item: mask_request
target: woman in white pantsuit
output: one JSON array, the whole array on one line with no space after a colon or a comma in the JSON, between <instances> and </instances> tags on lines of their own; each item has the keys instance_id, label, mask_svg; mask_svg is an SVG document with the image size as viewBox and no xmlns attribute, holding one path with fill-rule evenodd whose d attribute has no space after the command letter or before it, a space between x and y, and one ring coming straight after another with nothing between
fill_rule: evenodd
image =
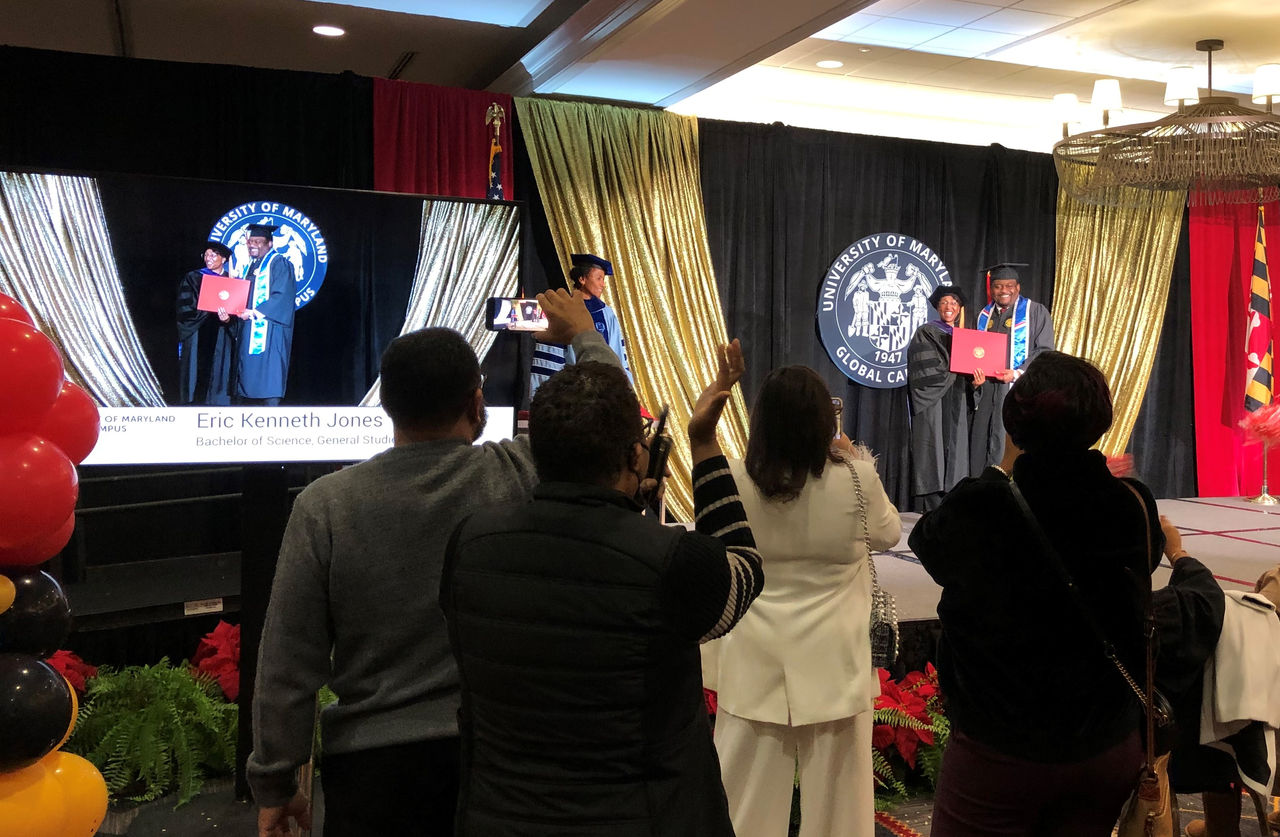
<instances>
[{"instance_id":1,"label":"woman in white pantsuit","mask_svg":"<svg viewBox=\"0 0 1280 837\"><path fill-rule=\"evenodd\" d=\"M801 837L871 837L874 817L871 753L872 708L879 686L871 664L869 635L870 597L869 549L891 548L900 538L900 517L886 495L873 464L845 456L851 445L843 435L832 445L837 419L825 382L809 367L795 366L775 370L766 378L752 412L746 460L730 462L764 563L766 580L763 592L731 633L708 647L708 660L718 657L717 687L719 710L714 734L733 823L738 837L786 837L797 763L801 788Z\"/></svg>"}]
</instances>

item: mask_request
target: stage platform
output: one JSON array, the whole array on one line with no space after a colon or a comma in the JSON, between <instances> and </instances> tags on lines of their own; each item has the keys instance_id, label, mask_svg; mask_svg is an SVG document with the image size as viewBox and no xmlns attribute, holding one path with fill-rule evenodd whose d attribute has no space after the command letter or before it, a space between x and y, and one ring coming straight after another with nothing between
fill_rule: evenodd
<instances>
[{"instance_id":1,"label":"stage platform","mask_svg":"<svg viewBox=\"0 0 1280 837\"><path fill-rule=\"evenodd\" d=\"M1213 572L1224 590L1250 590L1262 572L1280 563L1280 506L1259 506L1240 498L1193 498L1158 500L1160 513L1168 517L1183 535L1184 548ZM902 513L903 536L895 548L875 555L878 577L882 586L895 595L899 621L934 621L941 590L932 580L907 545L907 538L920 514ZM1153 585L1158 588L1165 585L1171 571L1166 560L1153 576Z\"/></svg>"}]
</instances>

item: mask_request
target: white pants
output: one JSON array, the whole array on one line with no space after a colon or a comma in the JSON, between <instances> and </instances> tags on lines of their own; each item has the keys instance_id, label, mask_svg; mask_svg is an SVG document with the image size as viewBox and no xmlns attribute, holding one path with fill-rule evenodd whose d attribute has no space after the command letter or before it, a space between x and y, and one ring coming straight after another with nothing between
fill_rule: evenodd
<instances>
[{"instance_id":1,"label":"white pants","mask_svg":"<svg viewBox=\"0 0 1280 837\"><path fill-rule=\"evenodd\" d=\"M801 793L801 816L800 837L872 837L874 830L874 792L871 759L872 711L848 718L817 724L797 726L778 725L739 718L721 709L717 715L714 737L732 821L737 837L787 837L797 764Z\"/></svg>"}]
</instances>

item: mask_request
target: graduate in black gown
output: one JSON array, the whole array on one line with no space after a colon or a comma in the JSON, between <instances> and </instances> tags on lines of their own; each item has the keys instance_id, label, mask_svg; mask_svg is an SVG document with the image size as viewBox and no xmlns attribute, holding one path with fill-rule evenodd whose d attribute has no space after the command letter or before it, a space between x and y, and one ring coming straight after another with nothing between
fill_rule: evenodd
<instances>
[{"instance_id":1,"label":"graduate in black gown","mask_svg":"<svg viewBox=\"0 0 1280 837\"><path fill-rule=\"evenodd\" d=\"M938 319L925 323L917 329L908 347L907 367L909 403L911 410L912 495L917 510L930 510L937 507L943 495L960 480L969 475L969 438L973 383L982 384L981 373L973 378L950 371L950 362L953 327L964 327L964 308L967 302L960 288L941 284L930 297L929 302L938 313Z\"/></svg>"},{"instance_id":2,"label":"graduate in black gown","mask_svg":"<svg viewBox=\"0 0 1280 837\"><path fill-rule=\"evenodd\" d=\"M1003 402L1010 389L1033 360L1041 353L1056 349L1051 315L1046 307L1020 294L1020 277L1016 268L1026 267L1026 263L1002 263L986 269L990 301L977 316L975 327L979 330L1009 334L1009 357L1004 359L998 369L986 369L986 384L976 391L970 441L970 473L976 477L986 468L1002 462L1005 442L1005 430L1002 419Z\"/></svg>"},{"instance_id":3,"label":"graduate in black gown","mask_svg":"<svg viewBox=\"0 0 1280 837\"><path fill-rule=\"evenodd\" d=\"M226 276L230 249L217 241L208 241L202 253L204 268L187 272L180 281L177 297L177 317L179 365L178 404L230 405L231 400L235 334L240 322L225 312L210 312L197 309L203 275Z\"/></svg>"},{"instance_id":4,"label":"graduate in black gown","mask_svg":"<svg viewBox=\"0 0 1280 837\"><path fill-rule=\"evenodd\" d=\"M296 282L293 266L285 256L274 248L274 236L279 227L273 225L249 224L246 243L251 261L244 278L252 282L247 309L238 315L241 321L237 339L236 362L235 403L245 405L278 406L286 391L294 325Z\"/></svg>"}]
</instances>

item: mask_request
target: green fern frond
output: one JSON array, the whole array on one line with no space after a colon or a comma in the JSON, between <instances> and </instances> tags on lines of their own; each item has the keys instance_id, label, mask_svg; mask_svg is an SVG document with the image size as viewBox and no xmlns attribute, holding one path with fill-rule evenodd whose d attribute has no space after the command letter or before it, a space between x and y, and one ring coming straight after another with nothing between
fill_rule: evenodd
<instances>
[{"instance_id":1,"label":"green fern frond","mask_svg":"<svg viewBox=\"0 0 1280 837\"><path fill-rule=\"evenodd\" d=\"M185 665L173 666L165 659L154 665L119 669L100 667L98 676L90 680L77 726L66 748L91 760L103 774L113 798L147 802L176 791L182 806L200 791L207 769L228 771L234 763L238 707L225 701L213 678L194 676Z\"/></svg>"},{"instance_id":2,"label":"green fern frond","mask_svg":"<svg viewBox=\"0 0 1280 837\"><path fill-rule=\"evenodd\" d=\"M873 710L873 724L886 724L892 727L900 727L918 730L928 730L933 727L929 722L923 721L908 714L904 711L895 707L888 707Z\"/></svg>"}]
</instances>

